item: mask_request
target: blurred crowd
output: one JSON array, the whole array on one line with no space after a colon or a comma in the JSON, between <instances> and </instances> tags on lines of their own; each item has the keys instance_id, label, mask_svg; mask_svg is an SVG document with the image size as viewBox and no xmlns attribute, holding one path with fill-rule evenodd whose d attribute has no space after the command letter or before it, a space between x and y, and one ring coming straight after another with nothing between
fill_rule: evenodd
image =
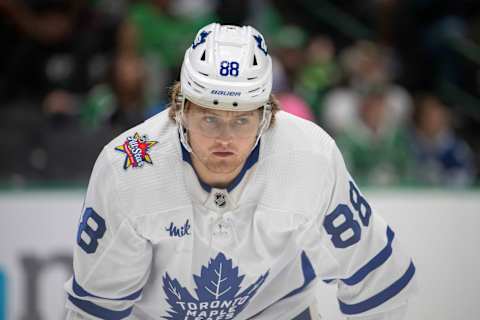
<instances>
[{"instance_id":1,"label":"blurred crowd","mask_svg":"<svg viewBox=\"0 0 480 320\"><path fill-rule=\"evenodd\" d=\"M366 0L362 1L306 0L292 1L276 0L0 0L0 38L2 42L0 53L0 130L2 134L0 165L0 181L7 185L21 186L39 182L85 182L102 147L115 136L167 107L169 86L177 79L184 52L200 27L210 22L253 25L265 35L274 63L273 90L284 110L317 123L336 139L351 172L360 184L372 186L422 186L461 188L474 186L480 179L480 2L473 0Z\"/></svg>"}]
</instances>

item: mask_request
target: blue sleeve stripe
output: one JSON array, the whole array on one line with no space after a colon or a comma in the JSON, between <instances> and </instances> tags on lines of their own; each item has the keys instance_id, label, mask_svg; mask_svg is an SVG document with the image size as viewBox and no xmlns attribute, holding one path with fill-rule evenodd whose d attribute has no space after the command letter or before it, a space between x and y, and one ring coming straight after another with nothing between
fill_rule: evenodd
<instances>
[{"instance_id":1,"label":"blue sleeve stripe","mask_svg":"<svg viewBox=\"0 0 480 320\"><path fill-rule=\"evenodd\" d=\"M340 309L344 314L349 315L361 313L367 311L376 307L398 294L410 281L413 277L415 273L415 267L412 261L404 275L391 285L379 293L366 300L359 303L353 304L347 304L339 300Z\"/></svg>"},{"instance_id":2,"label":"blue sleeve stripe","mask_svg":"<svg viewBox=\"0 0 480 320\"><path fill-rule=\"evenodd\" d=\"M313 320L311 314L310 308L308 308L306 309L294 318L291 320Z\"/></svg>"},{"instance_id":3,"label":"blue sleeve stripe","mask_svg":"<svg viewBox=\"0 0 480 320\"><path fill-rule=\"evenodd\" d=\"M108 300L112 300L116 301L123 300L134 300L138 298L142 293L143 289L141 289L125 297L119 298L114 299L97 296L90 293L85 290L77 283L75 278L73 278L73 283L72 287L73 291L77 296L82 297L88 297L86 296L93 297Z\"/></svg>"},{"instance_id":4,"label":"blue sleeve stripe","mask_svg":"<svg viewBox=\"0 0 480 320\"><path fill-rule=\"evenodd\" d=\"M315 279L316 275L313 267L308 257L305 252L304 250L301 255L301 265L304 277L304 281L303 285L295 289L282 298L283 299L290 297L302 291Z\"/></svg>"},{"instance_id":5,"label":"blue sleeve stripe","mask_svg":"<svg viewBox=\"0 0 480 320\"><path fill-rule=\"evenodd\" d=\"M379 267L388 260L392 253L392 244L394 237L394 233L389 226L387 228L387 238L388 240L386 246L374 257L366 264L362 267L350 277L346 279L342 279L343 282L348 285L351 286L355 285L364 279L368 274L374 270Z\"/></svg>"},{"instance_id":6,"label":"blue sleeve stripe","mask_svg":"<svg viewBox=\"0 0 480 320\"><path fill-rule=\"evenodd\" d=\"M248 319L254 319L262 313L271 306L276 304L277 302L290 297L301 292L315 279L316 275L313 267L305 251L302 251L301 258L301 265L303 273L304 279L304 283L299 287L293 290L281 298L257 313ZM301 320L301 318L298 319Z\"/></svg>"},{"instance_id":7,"label":"blue sleeve stripe","mask_svg":"<svg viewBox=\"0 0 480 320\"><path fill-rule=\"evenodd\" d=\"M5 320L8 318L6 317L7 311L7 305L8 301L7 300L7 277L5 272L0 268L0 320Z\"/></svg>"},{"instance_id":8,"label":"blue sleeve stripe","mask_svg":"<svg viewBox=\"0 0 480 320\"><path fill-rule=\"evenodd\" d=\"M301 292L315 279L316 275L313 267L305 251L302 251L301 258L301 265L304 278L304 283L299 287L293 290L281 298L270 305L270 306L276 304L277 302L295 295ZM266 310L269 306L257 313L249 319L251 319L255 318Z\"/></svg>"},{"instance_id":9,"label":"blue sleeve stripe","mask_svg":"<svg viewBox=\"0 0 480 320\"><path fill-rule=\"evenodd\" d=\"M115 311L101 307L91 302L78 299L69 295L68 298L74 305L83 311L89 314L105 320L119 320L123 319L127 317L131 314L133 307L127 308L129 309L119 311Z\"/></svg>"}]
</instances>

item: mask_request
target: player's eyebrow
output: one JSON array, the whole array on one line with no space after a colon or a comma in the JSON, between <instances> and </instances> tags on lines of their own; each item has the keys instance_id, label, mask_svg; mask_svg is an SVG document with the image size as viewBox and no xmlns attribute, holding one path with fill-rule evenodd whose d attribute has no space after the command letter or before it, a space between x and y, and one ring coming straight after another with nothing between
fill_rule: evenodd
<instances>
[{"instance_id":1,"label":"player's eyebrow","mask_svg":"<svg viewBox=\"0 0 480 320\"><path fill-rule=\"evenodd\" d=\"M255 112L256 111L246 111L242 112L236 111L227 111L230 113L234 116L237 117L250 116L254 116ZM223 113L219 113L214 111L216 110L211 110L206 108L197 109L203 114L205 114L214 115L220 117L223 115L225 114Z\"/></svg>"}]
</instances>

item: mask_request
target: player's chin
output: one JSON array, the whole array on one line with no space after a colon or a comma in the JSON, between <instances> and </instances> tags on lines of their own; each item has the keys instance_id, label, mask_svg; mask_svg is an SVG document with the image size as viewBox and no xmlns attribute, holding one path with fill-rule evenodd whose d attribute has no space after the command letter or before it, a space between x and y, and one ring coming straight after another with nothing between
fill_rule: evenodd
<instances>
[{"instance_id":1,"label":"player's chin","mask_svg":"<svg viewBox=\"0 0 480 320\"><path fill-rule=\"evenodd\" d=\"M210 171L221 174L226 174L230 173L234 171L241 165L241 161L235 157L231 157L231 159L211 159L208 166Z\"/></svg>"}]
</instances>

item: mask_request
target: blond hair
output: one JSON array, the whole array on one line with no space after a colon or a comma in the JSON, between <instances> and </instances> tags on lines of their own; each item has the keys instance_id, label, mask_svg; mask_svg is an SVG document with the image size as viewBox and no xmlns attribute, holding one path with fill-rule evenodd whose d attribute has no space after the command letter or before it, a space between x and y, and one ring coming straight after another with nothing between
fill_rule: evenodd
<instances>
[{"instance_id":1,"label":"blond hair","mask_svg":"<svg viewBox=\"0 0 480 320\"><path fill-rule=\"evenodd\" d=\"M170 101L168 106L169 110L169 118L174 121L175 121L175 117L176 113L179 109L181 106L177 103L176 103L178 95L180 94L181 87L180 82L175 82L172 87L171 87L169 92L170 97ZM271 94L269 100L269 102L272 108L272 114L270 122L270 127L274 124L275 120L275 115L280 109L279 103L278 101L273 94Z\"/></svg>"}]
</instances>

